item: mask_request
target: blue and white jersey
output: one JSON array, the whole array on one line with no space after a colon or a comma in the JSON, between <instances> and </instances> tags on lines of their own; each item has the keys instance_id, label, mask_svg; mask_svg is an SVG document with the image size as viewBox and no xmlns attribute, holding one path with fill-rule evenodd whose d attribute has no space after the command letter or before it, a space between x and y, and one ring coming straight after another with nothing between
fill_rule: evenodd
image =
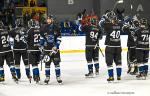
<instances>
[{"instance_id":1,"label":"blue and white jersey","mask_svg":"<svg viewBox=\"0 0 150 96\"><path fill-rule=\"evenodd\" d=\"M42 46L44 46L44 49L47 50L51 50L54 46L58 48L59 50L59 46L61 41L61 37L60 28L57 26L53 24L49 24L51 25L47 24L43 26L41 30L41 40L40 41Z\"/></svg>"}]
</instances>

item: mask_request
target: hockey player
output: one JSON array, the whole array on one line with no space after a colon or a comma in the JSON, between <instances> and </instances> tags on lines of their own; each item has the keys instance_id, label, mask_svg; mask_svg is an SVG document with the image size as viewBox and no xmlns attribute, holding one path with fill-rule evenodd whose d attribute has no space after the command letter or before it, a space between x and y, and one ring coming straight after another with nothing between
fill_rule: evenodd
<instances>
[{"instance_id":1,"label":"hockey player","mask_svg":"<svg viewBox=\"0 0 150 96\"><path fill-rule=\"evenodd\" d=\"M87 77L92 77L94 76L93 71L93 64L95 68L95 74L98 75L99 75L99 40L102 39L102 31L100 31L100 27L98 25L98 18L95 17L97 16L91 16L88 21L89 21L88 24L84 24L84 27L82 24L82 31L85 32L86 36L86 45L85 43L86 48L85 51L86 49L85 56L86 54L86 59L88 67L88 71L90 71L86 74L84 75ZM94 61L94 65L93 63Z\"/></svg>"},{"instance_id":2,"label":"hockey player","mask_svg":"<svg viewBox=\"0 0 150 96\"><path fill-rule=\"evenodd\" d=\"M133 75L137 73L136 55L136 51L135 53L136 48L135 39L135 30L138 29L139 25L139 21L134 19L133 20L127 23L123 26L123 30L128 33L127 47L128 47L127 57L128 69L127 73L131 73L129 74Z\"/></svg>"},{"instance_id":3,"label":"hockey player","mask_svg":"<svg viewBox=\"0 0 150 96\"><path fill-rule=\"evenodd\" d=\"M122 30L122 25L118 20L115 14L113 12L110 14L113 14L109 16L109 21L102 20L104 21L102 23L101 21L101 26L104 27L104 32L106 32L106 36L105 43L106 46L105 51L105 58L108 69L108 73L109 79L108 77L107 81L114 81L114 76L113 61L114 61L116 65L117 79L117 80L121 80L122 66L121 68L122 64L121 59L121 54L122 50L121 45L120 34Z\"/></svg>"},{"instance_id":4,"label":"hockey player","mask_svg":"<svg viewBox=\"0 0 150 96\"><path fill-rule=\"evenodd\" d=\"M148 26L147 21L145 18L142 18L140 21L140 25L139 29L136 30L136 35L135 33L136 39L136 55L137 61L139 72L140 73L136 76L138 79L142 79L146 77L148 72L148 67L149 51L149 38L150 30Z\"/></svg>"},{"instance_id":5,"label":"hockey player","mask_svg":"<svg viewBox=\"0 0 150 96\"><path fill-rule=\"evenodd\" d=\"M31 80L30 72L30 68L28 62L27 46L25 39L25 36L26 30L27 29L23 28L23 21L22 23L21 19L17 19L15 23L16 23L16 28L14 28L11 32L12 36L14 39L14 44L13 49L14 55L15 65L16 73L19 80L21 77L20 67L21 57L21 55L25 66L26 75L29 80Z\"/></svg>"},{"instance_id":6,"label":"hockey player","mask_svg":"<svg viewBox=\"0 0 150 96\"><path fill-rule=\"evenodd\" d=\"M7 29L5 29L2 21L0 21L0 82L5 81L5 77L4 70L3 65L4 67L4 60L6 60L6 62L10 69L12 77L16 83L17 81L18 83L18 79L16 75L14 63L13 57L14 59L13 54L13 52L12 52L9 40L10 40L10 35Z\"/></svg>"},{"instance_id":7,"label":"hockey player","mask_svg":"<svg viewBox=\"0 0 150 96\"><path fill-rule=\"evenodd\" d=\"M39 49L40 43L40 29L39 25L37 21L31 19L28 23L30 27L29 31L28 29L27 37L27 41L29 56L29 64L31 64L33 69L33 78L36 83L38 83L40 81L40 77L38 65L40 60L40 55L41 53Z\"/></svg>"},{"instance_id":8,"label":"hockey player","mask_svg":"<svg viewBox=\"0 0 150 96\"><path fill-rule=\"evenodd\" d=\"M47 17L47 24L42 27L41 32L41 45L44 46L45 54L44 61L45 59L45 72L46 78L44 82L47 83L49 83L50 79L50 68L51 62L53 62L55 66L55 71L57 82L61 84L62 82L61 77L60 62L61 61L60 56L59 46L61 42L61 36L60 29L54 22L53 15L52 17L51 15Z\"/></svg>"}]
</instances>

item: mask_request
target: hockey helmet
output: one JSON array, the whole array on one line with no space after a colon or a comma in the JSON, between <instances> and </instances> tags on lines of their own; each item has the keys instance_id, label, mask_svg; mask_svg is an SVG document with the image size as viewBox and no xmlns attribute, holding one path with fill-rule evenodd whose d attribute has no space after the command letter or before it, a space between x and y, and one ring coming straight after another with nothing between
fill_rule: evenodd
<instances>
[{"instance_id":1,"label":"hockey helmet","mask_svg":"<svg viewBox=\"0 0 150 96\"><path fill-rule=\"evenodd\" d=\"M2 21L0 21L0 29L3 29L4 27L4 25Z\"/></svg>"},{"instance_id":2,"label":"hockey helmet","mask_svg":"<svg viewBox=\"0 0 150 96\"><path fill-rule=\"evenodd\" d=\"M140 24L143 25L147 25L147 19L146 18L142 18L141 20L140 18Z\"/></svg>"},{"instance_id":3,"label":"hockey helmet","mask_svg":"<svg viewBox=\"0 0 150 96\"><path fill-rule=\"evenodd\" d=\"M22 27L23 25L23 21L19 18L20 19L16 19L15 24L17 27Z\"/></svg>"},{"instance_id":4,"label":"hockey helmet","mask_svg":"<svg viewBox=\"0 0 150 96\"><path fill-rule=\"evenodd\" d=\"M90 20L90 25L94 25L97 26L98 24L98 19L94 17L91 17Z\"/></svg>"},{"instance_id":5,"label":"hockey helmet","mask_svg":"<svg viewBox=\"0 0 150 96\"><path fill-rule=\"evenodd\" d=\"M28 26L29 28L37 26L36 25L36 21L34 19L30 19L30 21L28 21Z\"/></svg>"},{"instance_id":6,"label":"hockey helmet","mask_svg":"<svg viewBox=\"0 0 150 96\"><path fill-rule=\"evenodd\" d=\"M133 20L133 24L135 27L139 27L139 25L140 25L138 20Z\"/></svg>"}]
</instances>

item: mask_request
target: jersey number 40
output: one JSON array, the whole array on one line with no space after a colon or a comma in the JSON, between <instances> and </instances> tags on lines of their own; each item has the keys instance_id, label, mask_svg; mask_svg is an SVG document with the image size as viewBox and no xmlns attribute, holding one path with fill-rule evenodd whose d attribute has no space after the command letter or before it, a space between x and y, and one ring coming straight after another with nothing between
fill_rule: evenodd
<instances>
[{"instance_id":1,"label":"jersey number 40","mask_svg":"<svg viewBox=\"0 0 150 96\"><path fill-rule=\"evenodd\" d=\"M117 39L120 37L120 31L113 31L110 35L112 38Z\"/></svg>"}]
</instances>

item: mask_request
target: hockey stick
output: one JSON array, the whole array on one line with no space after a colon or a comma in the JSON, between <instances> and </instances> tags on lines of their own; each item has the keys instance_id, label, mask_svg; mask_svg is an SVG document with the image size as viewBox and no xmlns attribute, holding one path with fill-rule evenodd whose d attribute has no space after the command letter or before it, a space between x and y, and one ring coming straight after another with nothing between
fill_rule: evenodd
<instances>
[{"instance_id":1,"label":"hockey stick","mask_svg":"<svg viewBox=\"0 0 150 96\"><path fill-rule=\"evenodd\" d=\"M119 0L114 4L112 12L113 10L114 12L115 7L116 9L117 4L120 4L124 2L123 0Z\"/></svg>"},{"instance_id":2,"label":"hockey stick","mask_svg":"<svg viewBox=\"0 0 150 96\"><path fill-rule=\"evenodd\" d=\"M105 57L100 47L100 46L97 45L99 44L96 44L94 48L95 50L97 46L98 48L99 47L99 49L103 57Z\"/></svg>"},{"instance_id":3,"label":"hockey stick","mask_svg":"<svg viewBox=\"0 0 150 96\"><path fill-rule=\"evenodd\" d=\"M44 57L44 51L45 50L41 51L40 60L41 68L41 72L43 68L42 67L42 61Z\"/></svg>"}]
</instances>

